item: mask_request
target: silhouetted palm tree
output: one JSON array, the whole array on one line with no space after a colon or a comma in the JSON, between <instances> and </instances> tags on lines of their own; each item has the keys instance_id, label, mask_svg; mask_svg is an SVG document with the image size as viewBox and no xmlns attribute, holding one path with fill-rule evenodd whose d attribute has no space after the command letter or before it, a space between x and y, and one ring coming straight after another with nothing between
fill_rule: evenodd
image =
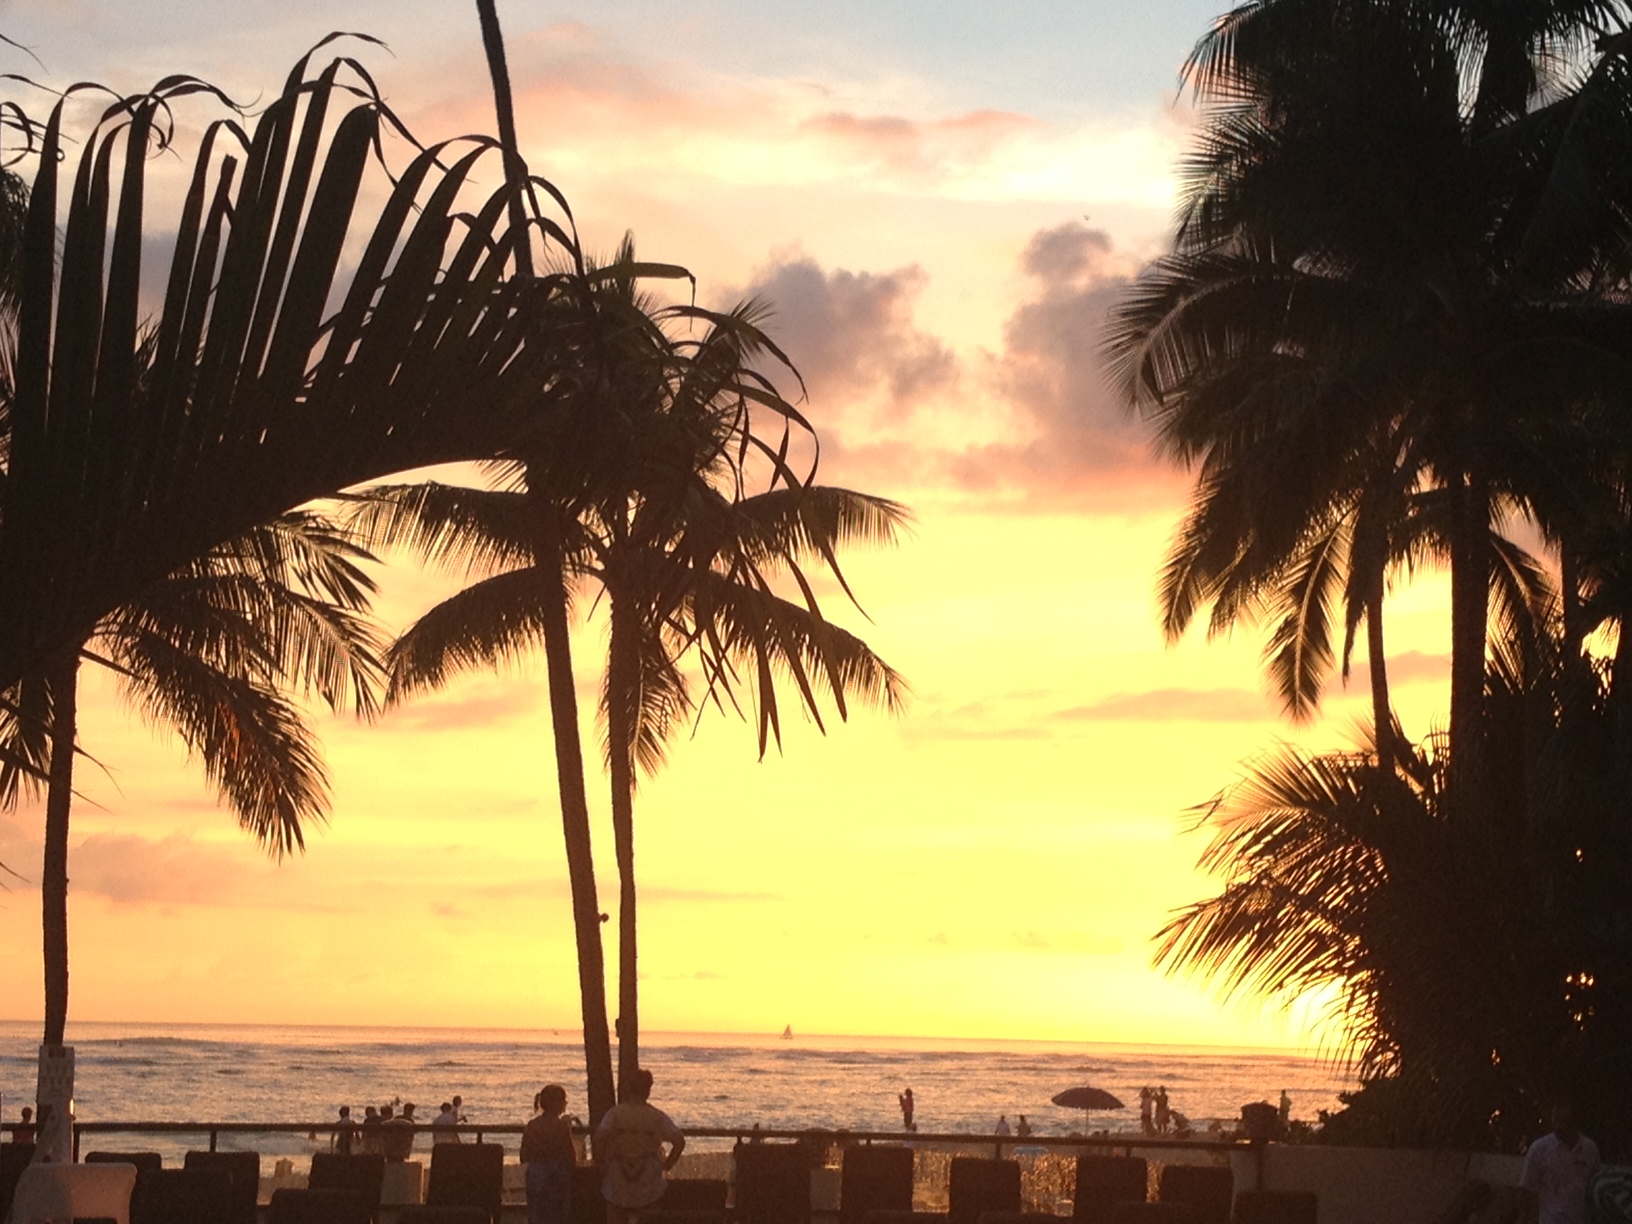
<instances>
[{"instance_id":1,"label":"silhouetted palm tree","mask_svg":"<svg viewBox=\"0 0 1632 1224\"><path fill-rule=\"evenodd\" d=\"M348 705L367 715L374 709L382 670L375 653L380 645L365 615L374 585L356 563L368 557L348 536L314 513L291 512L189 562L101 620L86 640L12 687L0 717L0 740L9 752L0 772L0 802L11 805L46 779L46 837L42 879L46 996L44 1044L61 1045L68 1004L67 912L68 840L77 738L78 675L83 661L114 671L126 698L149 719L175 729L244 826L275 858L304 846L303 824L323 818L327 800L325 772L312 735L290 692L314 693L333 709Z\"/></svg>"},{"instance_id":2,"label":"silhouetted palm tree","mask_svg":"<svg viewBox=\"0 0 1632 1224\"><path fill-rule=\"evenodd\" d=\"M745 684L758 711L761 750L780 732L775 675L792 679L804 708L816 716L824 690L843 716L850 695L896 703L901 682L859 639L823 619L803 570L814 563L836 569L836 549L846 541L888 539L904 515L886 499L800 483L785 463L783 444L760 442L749 419L756 408L783 420L801 420L751 365L766 343L747 309L724 315L655 306L635 292L633 250L626 244L618 259L596 275L595 307L603 326L576 381L577 399L556 396L540 409L551 439L573 436L575 445L551 445L548 459L511 461L496 471L501 488L482 490L423 485L375 489L357 520L380 545L406 544L430 559L489 574L425 615L392 647L390 700L441 682L454 670L511 655L535 641L550 649L562 581L592 578L607 593L611 626L603 701L620 890L619 1083L639 1067L633 807L636 768L655 769L670 730L694 708L681 662L689 653L699 661L710 698L723 705ZM757 451L773 460L770 491L743 498L744 457ZM526 545L540 532L541 514L560 545L548 563ZM710 324L694 343L670 340L663 328L687 319ZM778 592L789 581L803 596L797 603ZM572 455L587 455L585 469L569 470Z\"/></svg>"},{"instance_id":3,"label":"silhouetted palm tree","mask_svg":"<svg viewBox=\"0 0 1632 1224\"><path fill-rule=\"evenodd\" d=\"M398 123L357 61L340 58L317 70L306 56L251 124L237 111L204 126L179 214L166 215L144 196L153 147L173 144L172 112L213 89L180 75L111 105L88 130L69 132L74 111L66 100L30 133L37 155L24 244L16 344L16 387L0 502L0 688L82 640L101 618L177 567L284 511L345 487L425 464L492 454L513 440L524 410L551 381L560 356L544 315L554 284L508 275L526 240L506 221L515 183L472 199L472 172L494 146L489 139L411 149L406 165L385 166L382 153ZM174 234L150 392L137 396L141 263L155 233ZM564 207L557 216L528 216L528 229L569 250L574 245ZM384 188L377 214L357 209L374 181ZM342 251L357 254L351 271L341 274ZM534 180L539 195L561 203L559 194Z\"/></svg>"},{"instance_id":4,"label":"silhouetted palm tree","mask_svg":"<svg viewBox=\"0 0 1632 1224\"><path fill-rule=\"evenodd\" d=\"M1497 105L1493 62L1471 60L1472 48L1509 43L1458 9L1374 0L1334 4L1268 0L1225 17L1192 57L1190 78L1210 111L1188 171L1187 200L1174 254L1156 264L1124 302L1112 340L1132 393L1156 422L1171 453L1202 468L1195 521L1223 494L1225 527L1206 556L1179 542L1169 625L1182 625L1197 601L1219 596L1233 567L1248 579L1247 594L1287 574L1338 581L1325 541L1366 546L1345 558L1349 632L1369 603L1379 606L1387 564L1439 554L1449 558L1453 591L1452 756L1477 776L1491 575L1531 568L1513 553L1492 553L1493 529L1512 513L1562 522L1564 506L1593 481L1580 440L1585 404L1616 392L1627 323L1604 310L1604 281L1626 267L1626 245L1563 243L1555 220L1581 204L1554 181L1566 161L1597 173L1601 165L1567 100L1515 114ZM1293 631L1287 691L1300 693L1303 659L1329 660ZM1575 97L1626 106L1607 78ZM1374 674L1375 718L1386 740L1385 692ZM1229 478L1237 466L1266 481L1255 506L1251 481ZM1411 528L1416 506L1433 510L1420 534ZM1228 600L1214 607L1228 621L1240 608Z\"/></svg>"}]
</instances>

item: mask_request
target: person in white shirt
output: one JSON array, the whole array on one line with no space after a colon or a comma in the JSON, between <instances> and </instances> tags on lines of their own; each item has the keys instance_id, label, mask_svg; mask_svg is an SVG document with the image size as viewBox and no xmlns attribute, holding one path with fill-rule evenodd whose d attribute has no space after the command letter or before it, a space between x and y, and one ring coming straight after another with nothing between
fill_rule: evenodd
<instances>
[{"instance_id":1,"label":"person in white shirt","mask_svg":"<svg viewBox=\"0 0 1632 1224\"><path fill-rule=\"evenodd\" d=\"M447 1143L460 1143L461 1139L458 1133L452 1128L458 1126L459 1120L452 1102L443 1102L437 1116L432 1122L432 1145Z\"/></svg>"},{"instance_id":2,"label":"person in white shirt","mask_svg":"<svg viewBox=\"0 0 1632 1224\"><path fill-rule=\"evenodd\" d=\"M1539 1224L1591 1224L1590 1185L1600 1163L1598 1148L1592 1140L1579 1132L1569 1105L1559 1104L1551 1112L1552 1131L1534 1141L1525 1154L1520 1184L1536 1194L1539 1207Z\"/></svg>"},{"instance_id":3,"label":"person in white shirt","mask_svg":"<svg viewBox=\"0 0 1632 1224\"><path fill-rule=\"evenodd\" d=\"M626 1090L626 1098L605 1113L594 1134L593 1157L603 1176L602 1189L608 1224L627 1224L632 1215L659 1202L667 1188L664 1174L676 1164L686 1144L683 1136L670 1117L647 1102L652 1086L651 1072L640 1069Z\"/></svg>"}]
</instances>

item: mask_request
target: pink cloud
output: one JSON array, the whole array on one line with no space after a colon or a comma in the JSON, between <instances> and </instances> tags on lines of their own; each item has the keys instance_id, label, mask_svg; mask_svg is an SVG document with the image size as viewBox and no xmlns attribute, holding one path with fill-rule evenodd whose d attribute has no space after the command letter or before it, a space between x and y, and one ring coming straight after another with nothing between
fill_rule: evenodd
<instances>
[{"instance_id":1,"label":"pink cloud","mask_svg":"<svg viewBox=\"0 0 1632 1224\"><path fill-rule=\"evenodd\" d=\"M1116 693L1094 702L1053 713L1049 719L1064 721L1127 721L1276 722L1277 713L1270 699L1259 693L1243 688L1204 689L1163 688L1139 692Z\"/></svg>"},{"instance_id":2,"label":"pink cloud","mask_svg":"<svg viewBox=\"0 0 1632 1224\"><path fill-rule=\"evenodd\" d=\"M1040 122L1027 116L992 110L981 110L941 120L921 121L893 115L861 116L846 112L833 112L806 119L798 127L799 134L815 137L828 152L868 168L916 178L935 177L955 166L984 163L1008 140L1041 127Z\"/></svg>"}]
</instances>

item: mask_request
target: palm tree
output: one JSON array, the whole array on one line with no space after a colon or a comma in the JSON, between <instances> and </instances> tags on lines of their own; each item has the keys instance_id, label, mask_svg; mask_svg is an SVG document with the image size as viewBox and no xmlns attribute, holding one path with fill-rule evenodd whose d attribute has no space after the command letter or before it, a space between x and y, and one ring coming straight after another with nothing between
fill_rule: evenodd
<instances>
[{"instance_id":1,"label":"palm tree","mask_svg":"<svg viewBox=\"0 0 1632 1224\"><path fill-rule=\"evenodd\" d=\"M836 548L853 539L889 539L904 512L884 499L799 483L781 457L786 447L759 442L748 417L753 407L767 407L783 420L801 420L750 367L766 344L750 309L710 317L704 338L682 346L669 341L663 326L704 312L655 306L635 293L633 249L627 244L597 280L592 313L603 322L575 384L581 395L542 406L555 445L547 458L511 461L496 469L501 488L476 490L427 485L375 488L356 519L369 539L383 545L406 544L428 558L490 574L421 617L392 648L390 701L442 681L454 670L505 656L541 639L549 653L558 597L549 594L550 621L544 617L544 592L560 591L563 578L593 578L607 594L611 627L602 704L620 886L619 1081L625 1085L639 1065L633 798L637 768L656 769L668 733L694 708L680 660L690 652L699 660L712 699L727 703L745 673L759 711L761 751L778 731L775 672L792 677L804 708L816 715L824 689L842 714L852 693L894 705L903 691L899 679L856 638L824 620L802 569L813 561L836 568ZM773 489L745 499L741 455L757 448L774 459ZM539 535L541 517L559 544L547 567L526 543ZM796 603L777 594L776 578L791 579L805 597ZM592 455L588 469L569 471L566 456ZM569 709L570 684L557 707L552 656L552 707Z\"/></svg>"},{"instance_id":2,"label":"palm tree","mask_svg":"<svg viewBox=\"0 0 1632 1224\"><path fill-rule=\"evenodd\" d=\"M1469 33L1479 22L1454 8L1362 0L1334 5L1268 0L1225 17L1191 57L1190 80L1210 110L1204 138L1188 167L1187 201L1174 255L1158 262L1125 301L1111 339L1132 395L1155 420L1171 453L1203 467L1192 527L1209 552L1180 539L1168 583L1170 628L1209 596L1225 624L1267 588L1290 595L1294 613L1323 582L1345 585L1349 634L1364 614L1380 648L1382 579L1389 565L1437 554L1449 558L1453 590L1452 757L1477 778L1492 577L1531 567L1505 547L1493 554L1493 529L1510 514L1541 515L1543 501L1589 485L1576 436L1588 366L1602 395L1615 359L1594 281L1545 234L1570 204L1546 180L1551 168L1587 150L1563 103L1517 115L1491 80L1467 95L1468 63L1494 74L1496 59L1473 60L1470 47L1509 46L1505 32ZM1304 629L1326 634L1318 616L1287 630L1289 690L1307 701L1303 659L1328 667L1331 650L1308 652ZM1374 714L1382 747L1392 738L1378 648L1373 650ZM1250 481L1228 476L1235 468L1276 477L1257 499ZM1416 505L1434 511L1415 531Z\"/></svg>"},{"instance_id":3,"label":"palm tree","mask_svg":"<svg viewBox=\"0 0 1632 1224\"><path fill-rule=\"evenodd\" d=\"M25 232L16 328L16 387L0 494L0 690L75 647L109 613L173 570L278 514L339 489L413 467L494 453L513 440L524 410L551 382L561 354L546 318L555 282L507 276L529 239L506 220L513 181L482 198L469 199L472 172L494 145L489 139L412 149L407 165L384 165L390 133L403 130L360 65L347 57L314 69L311 54L296 62L281 93L249 123L234 109L204 126L179 214L161 217L143 203L151 150L174 142L171 114L192 95L224 101L206 82L170 76L147 93L116 100L87 131L71 131L70 107L85 95L78 86L37 125L7 109L5 121L37 156ZM175 234L149 393L136 393L143 245L159 231ZM563 200L549 185L530 179L527 186L562 205L557 216L529 215L526 227L567 250L575 246ZM378 214L359 214L364 181L389 174ZM361 252L348 279L339 274L343 251Z\"/></svg>"},{"instance_id":4,"label":"palm tree","mask_svg":"<svg viewBox=\"0 0 1632 1224\"><path fill-rule=\"evenodd\" d=\"M315 693L333 710L349 704L365 715L373 711L380 672L375 634L365 616L374 584L356 564L368 557L347 535L313 512L291 512L193 560L102 619L85 641L12 687L0 719L0 739L7 751L0 773L0 801L10 806L45 783L46 833L42 880L45 988L44 1045L62 1045L68 1006L68 841L77 739L77 691L83 661L114 671L128 700L152 720L174 726L246 830L276 858L304 846L304 824L323 819L327 800L324 768L302 714L284 689Z\"/></svg>"}]
</instances>

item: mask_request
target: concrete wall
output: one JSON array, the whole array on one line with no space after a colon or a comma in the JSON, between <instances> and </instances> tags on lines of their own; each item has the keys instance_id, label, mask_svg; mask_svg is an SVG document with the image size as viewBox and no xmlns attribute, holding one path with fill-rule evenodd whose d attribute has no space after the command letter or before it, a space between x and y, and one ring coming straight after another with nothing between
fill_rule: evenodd
<instances>
[{"instance_id":1,"label":"concrete wall","mask_svg":"<svg viewBox=\"0 0 1632 1224\"><path fill-rule=\"evenodd\" d=\"M1316 1192L1320 1199L1319 1224L1429 1224L1446 1208L1467 1179L1478 1179L1497 1184L1517 1184L1522 1164L1521 1157L1463 1153L1270 1144L1261 1150L1262 1182L1258 1181L1260 1166L1258 1153L1238 1152L1231 1157L1237 1190L1255 1188Z\"/></svg>"}]
</instances>

